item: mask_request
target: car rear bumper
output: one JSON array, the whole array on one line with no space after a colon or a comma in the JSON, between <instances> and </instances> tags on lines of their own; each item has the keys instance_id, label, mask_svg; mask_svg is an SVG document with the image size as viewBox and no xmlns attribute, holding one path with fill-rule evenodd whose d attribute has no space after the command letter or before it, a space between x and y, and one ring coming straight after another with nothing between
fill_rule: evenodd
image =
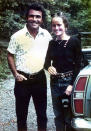
<instances>
[{"instance_id":1,"label":"car rear bumper","mask_svg":"<svg viewBox=\"0 0 91 131\"><path fill-rule=\"evenodd\" d=\"M82 118L73 118L72 121L71 126L72 124L72 128L76 131L91 131L91 120L87 120Z\"/></svg>"}]
</instances>

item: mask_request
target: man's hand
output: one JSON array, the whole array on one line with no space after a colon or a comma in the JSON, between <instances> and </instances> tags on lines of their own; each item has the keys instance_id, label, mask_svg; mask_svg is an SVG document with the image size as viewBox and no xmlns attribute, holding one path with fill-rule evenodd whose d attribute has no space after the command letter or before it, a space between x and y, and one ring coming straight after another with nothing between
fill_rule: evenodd
<instances>
[{"instance_id":1,"label":"man's hand","mask_svg":"<svg viewBox=\"0 0 91 131\"><path fill-rule=\"evenodd\" d=\"M27 80L27 78L21 74L17 73L15 76L16 80L19 81Z\"/></svg>"},{"instance_id":2,"label":"man's hand","mask_svg":"<svg viewBox=\"0 0 91 131\"><path fill-rule=\"evenodd\" d=\"M69 96L71 94L73 86L71 85L69 85L66 90L65 92L67 96L68 95Z\"/></svg>"},{"instance_id":3,"label":"man's hand","mask_svg":"<svg viewBox=\"0 0 91 131\"><path fill-rule=\"evenodd\" d=\"M9 52L8 53L8 63L13 74L16 80L19 81L27 80L27 78L17 72L15 63L14 59L14 55Z\"/></svg>"},{"instance_id":4,"label":"man's hand","mask_svg":"<svg viewBox=\"0 0 91 131\"><path fill-rule=\"evenodd\" d=\"M48 72L52 75L56 75L57 73L56 69L54 68L56 67L51 66L48 68Z\"/></svg>"}]
</instances>

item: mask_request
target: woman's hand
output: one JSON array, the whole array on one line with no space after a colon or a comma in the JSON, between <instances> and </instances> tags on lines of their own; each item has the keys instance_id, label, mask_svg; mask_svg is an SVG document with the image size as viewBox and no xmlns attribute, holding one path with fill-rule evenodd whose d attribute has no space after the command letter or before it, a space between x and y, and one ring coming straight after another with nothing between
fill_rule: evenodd
<instances>
[{"instance_id":1,"label":"woman's hand","mask_svg":"<svg viewBox=\"0 0 91 131\"><path fill-rule=\"evenodd\" d=\"M57 73L56 68L52 66L51 66L48 68L48 72L52 75L56 75Z\"/></svg>"},{"instance_id":2,"label":"woman's hand","mask_svg":"<svg viewBox=\"0 0 91 131\"><path fill-rule=\"evenodd\" d=\"M73 87L72 85L69 85L66 90L65 92L67 96L68 95L69 96L71 94Z\"/></svg>"}]
</instances>

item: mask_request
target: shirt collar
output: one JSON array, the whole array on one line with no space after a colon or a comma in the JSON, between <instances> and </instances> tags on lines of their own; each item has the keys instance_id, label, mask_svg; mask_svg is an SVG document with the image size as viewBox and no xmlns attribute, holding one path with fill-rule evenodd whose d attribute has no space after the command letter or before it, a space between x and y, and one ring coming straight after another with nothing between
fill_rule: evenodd
<instances>
[{"instance_id":1,"label":"shirt collar","mask_svg":"<svg viewBox=\"0 0 91 131\"><path fill-rule=\"evenodd\" d=\"M39 30L38 35L44 35L43 29L40 27L39 26Z\"/></svg>"},{"instance_id":2,"label":"shirt collar","mask_svg":"<svg viewBox=\"0 0 91 131\"><path fill-rule=\"evenodd\" d=\"M31 35L28 30L26 25L25 24L24 29L26 36L28 35L31 36ZM44 35L43 29L40 27L39 26L39 30L37 35L39 36L40 35Z\"/></svg>"}]
</instances>

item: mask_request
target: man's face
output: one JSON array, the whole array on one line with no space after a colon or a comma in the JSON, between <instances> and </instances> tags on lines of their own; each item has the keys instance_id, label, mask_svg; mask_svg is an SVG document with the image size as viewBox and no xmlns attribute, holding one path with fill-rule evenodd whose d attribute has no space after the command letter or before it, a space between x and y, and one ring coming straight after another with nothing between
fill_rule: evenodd
<instances>
[{"instance_id":1,"label":"man's face","mask_svg":"<svg viewBox=\"0 0 91 131\"><path fill-rule=\"evenodd\" d=\"M39 27L42 23L43 22L42 19L42 12L40 11L35 10L31 9L28 14L27 21L28 28L29 26L30 28L35 30L39 28Z\"/></svg>"}]
</instances>

